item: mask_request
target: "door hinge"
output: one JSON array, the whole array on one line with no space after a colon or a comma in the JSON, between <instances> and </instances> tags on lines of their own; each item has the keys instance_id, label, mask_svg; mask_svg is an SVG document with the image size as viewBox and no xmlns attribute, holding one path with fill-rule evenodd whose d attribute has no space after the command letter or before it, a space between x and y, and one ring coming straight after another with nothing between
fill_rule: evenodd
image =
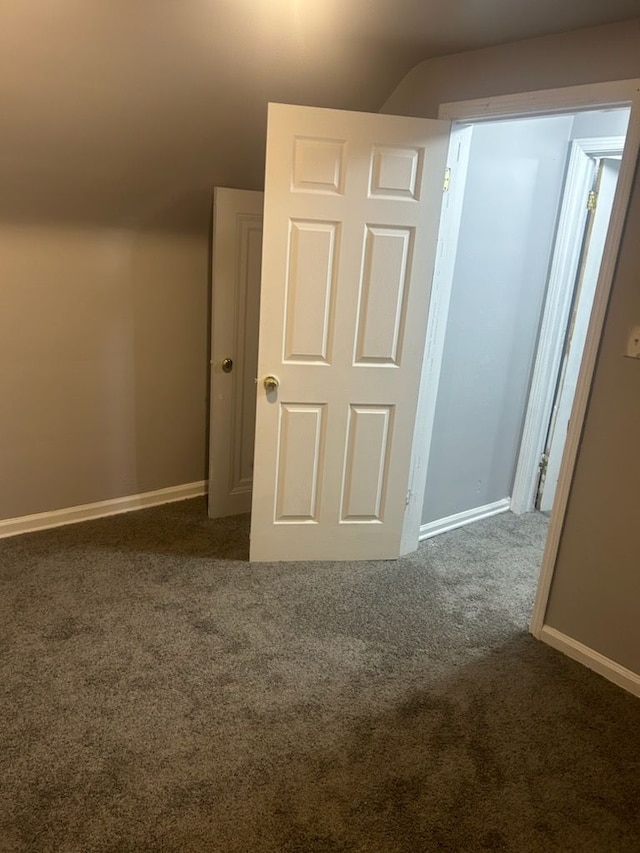
<instances>
[{"instance_id":1,"label":"door hinge","mask_svg":"<svg viewBox=\"0 0 640 853\"><path fill-rule=\"evenodd\" d=\"M443 187L443 192L447 192L450 188L451 176L451 170L448 166L445 170L444 180Z\"/></svg>"},{"instance_id":2,"label":"door hinge","mask_svg":"<svg viewBox=\"0 0 640 853\"><path fill-rule=\"evenodd\" d=\"M408 507L411 499L411 494L412 494L411 490L409 490L406 495L405 508Z\"/></svg>"},{"instance_id":3,"label":"door hinge","mask_svg":"<svg viewBox=\"0 0 640 853\"><path fill-rule=\"evenodd\" d=\"M544 452L541 457L539 464L539 469L542 476L546 475L547 467L548 469L549 455L547 452Z\"/></svg>"},{"instance_id":4,"label":"door hinge","mask_svg":"<svg viewBox=\"0 0 640 853\"><path fill-rule=\"evenodd\" d=\"M597 206L598 194L595 190L591 190L588 195L587 204L587 211L595 211Z\"/></svg>"},{"instance_id":5,"label":"door hinge","mask_svg":"<svg viewBox=\"0 0 640 853\"><path fill-rule=\"evenodd\" d=\"M546 450L542 455L538 466L540 473L539 475L534 504L536 509L540 509L545 482L549 459L549 454Z\"/></svg>"}]
</instances>

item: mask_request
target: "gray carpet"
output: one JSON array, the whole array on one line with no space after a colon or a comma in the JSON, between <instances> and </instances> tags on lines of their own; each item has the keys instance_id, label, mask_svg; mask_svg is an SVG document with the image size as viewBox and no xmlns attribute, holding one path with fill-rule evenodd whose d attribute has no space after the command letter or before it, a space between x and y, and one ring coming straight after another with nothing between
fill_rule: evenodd
<instances>
[{"instance_id":1,"label":"gray carpet","mask_svg":"<svg viewBox=\"0 0 640 853\"><path fill-rule=\"evenodd\" d=\"M1 541L0 546L1 718L0 741L0 850L57 853L112 851L180 853L420 853L424 851L575 851L581 853L640 851L640 702L530 637L526 630L547 521L541 515L503 515L425 542L417 554L398 562L274 564L251 566L246 562L247 518L209 522L199 500Z\"/></svg>"}]
</instances>

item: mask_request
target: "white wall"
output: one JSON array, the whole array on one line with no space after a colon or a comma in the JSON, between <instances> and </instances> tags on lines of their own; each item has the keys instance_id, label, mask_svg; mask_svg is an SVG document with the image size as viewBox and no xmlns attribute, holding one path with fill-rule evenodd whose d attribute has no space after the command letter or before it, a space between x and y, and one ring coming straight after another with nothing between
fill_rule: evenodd
<instances>
[{"instance_id":1,"label":"white wall","mask_svg":"<svg viewBox=\"0 0 640 853\"><path fill-rule=\"evenodd\" d=\"M571 133L571 139L614 136L625 136L628 124L630 112L629 108L581 112L576 114Z\"/></svg>"},{"instance_id":2,"label":"white wall","mask_svg":"<svg viewBox=\"0 0 640 853\"><path fill-rule=\"evenodd\" d=\"M558 117L478 124L474 127L436 410L422 519L423 524L511 496L534 357L573 117Z\"/></svg>"}]
</instances>

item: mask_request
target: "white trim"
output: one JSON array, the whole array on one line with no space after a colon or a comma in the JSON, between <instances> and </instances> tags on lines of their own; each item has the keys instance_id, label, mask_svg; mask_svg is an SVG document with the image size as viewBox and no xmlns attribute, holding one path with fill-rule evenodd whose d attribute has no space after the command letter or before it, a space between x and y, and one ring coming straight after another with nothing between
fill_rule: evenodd
<instances>
[{"instance_id":1,"label":"white trim","mask_svg":"<svg viewBox=\"0 0 640 853\"><path fill-rule=\"evenodd\" d=\"M557 630L546 625L541 629L540 640L597 673L613 683L640 698L640 675L635 673L619 664Z\"/></svg>"},{"instance_id":2,"label":"white trim","mask_svg":"<svg viewBox=\"0 0 640 853\"><path fill-rule=\"evenodd\" d=\"M426 484L429 449L431 445L438 387L440 377L458 241L473 127L452 127L447 162L451 172L449 190L443 194L440 223L425 342L425 347L414 432L409 489L409 499L405 513L401 546L401 555L414 551L417 546L416 533L420 525Z\"/></svg>"},{"instance_id":3,"label":"white trim","mask_svg":"<svg viewBox=\"0 0 640 853\"><path fill-rule=\"evenodd\" d=\"M556 390L556 382L564 351L564 335L569 319L588 213L586 201L595 173L595 158L622 151L624 146L624 137L579 138L572 142L547 291L536 356L512 494L512 511L517 514L534 510L535 490L539 474L539 462L542 455Z\"/></svg>"},{"instance_id":4,"label":"white trim","mask_svg":"<svg viewBox=\"0 0 640 853\"><path fill-rule=\"evenodd\" d=\"M494 502L468 510L421 525L419 539L422 541L452 530L510 510L511 498L505 498Z\"/></svg>"},{"instance_id":5,"label":"white trim","mask_svg":"<svg viewBox=\"0 0 640 853\"><path fill-rule=\"evenodd\" d=\"M554 89L529 92L464 101L444 103L440 105L438 118L456 121L514 117L528 115L552 114L596 107L613 107L630 103L640 92L640 78L627 80L597 83Z\"/></svg>"},{"instance_id":6,"label":"white trim","mask_svg":"<svg viewBox=\"0 0 640 853\"><path fill-rule=\"evenodd\" d=\"M0 520L0 539L30 532L47 529L118 514L206 495L207 481L198 481L185 484L103 501L20 517Z\"/></svg>"},{"instance_id":7,"label":"white trim","mask_svg":"<svg viewBox=\"0 0 640 853\"><path fill-rule=\"evenodd\" d=\"M593 137L579 138L572 140L572 144L578 145L584 153L592 157L597 158L609 157L621 155L624 148L626 136L603 137Z\"/></svg>"}]
</instances>

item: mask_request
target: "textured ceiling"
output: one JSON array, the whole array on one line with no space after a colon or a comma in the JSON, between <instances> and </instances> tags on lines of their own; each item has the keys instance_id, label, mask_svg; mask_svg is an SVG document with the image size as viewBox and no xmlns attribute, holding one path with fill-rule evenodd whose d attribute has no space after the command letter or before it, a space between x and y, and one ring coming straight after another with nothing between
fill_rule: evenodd
<instances>
[{"instance_id":1,"label":"textured ceiling","mask_svg":"<svg viewBox=\"0 0 640 853\"><path fill-rule=\"evenodd\" d=\"M0 217L13 219L98 221L124 225L162 220L162 213L199 194L204 198L214 184L260 188L262 180L266 107L268 100L376 111L407 71L420 61L433 56L640 16L640 0L267 0L18 0L0 0Z\"/></svg>"}]
</instances>

